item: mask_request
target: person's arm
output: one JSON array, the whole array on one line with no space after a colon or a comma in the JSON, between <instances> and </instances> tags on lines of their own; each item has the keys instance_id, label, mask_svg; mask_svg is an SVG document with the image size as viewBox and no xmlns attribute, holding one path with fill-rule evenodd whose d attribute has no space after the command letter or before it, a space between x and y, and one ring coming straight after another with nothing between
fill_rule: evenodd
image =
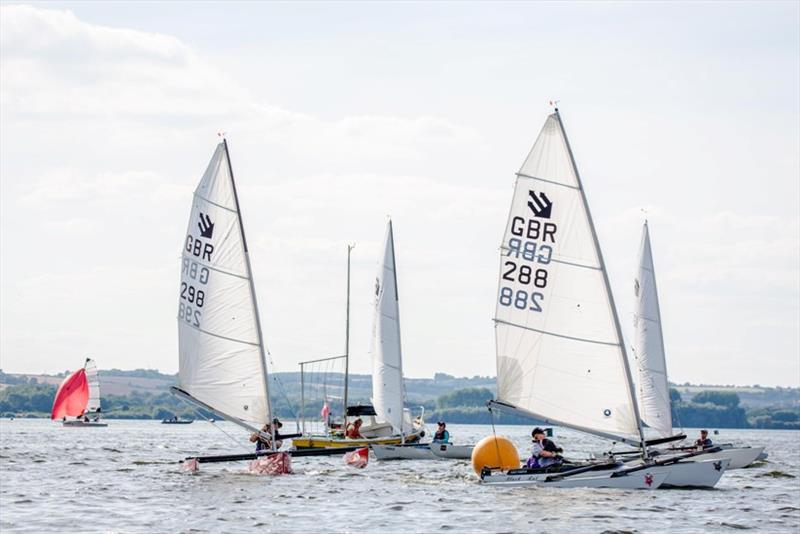
<instances>
[{"instance_id":1,"label":"person's arm","mask_svg":"<svg viewBox=\"0 0 800 534\"><path fill-rule=\"evenodd\" d=\"M449 431L445 430L444 433L443 439L442 441L446 443L449 443L450 439Z\"/></svg>"}]
</instances>

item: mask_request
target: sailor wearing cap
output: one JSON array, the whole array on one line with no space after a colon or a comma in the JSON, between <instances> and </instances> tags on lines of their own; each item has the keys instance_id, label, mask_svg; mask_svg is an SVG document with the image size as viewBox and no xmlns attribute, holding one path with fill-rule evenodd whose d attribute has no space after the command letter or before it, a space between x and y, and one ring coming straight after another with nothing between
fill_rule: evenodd
<instances>
[{"instance_id":1,"label":"sailor wearing cap","mask_svg":"<svg viewBox=\"0 0 800 534\"><path fill-rule=\"evenodd\" d=\"M433 443L450 443L450 437L449 433L446 429L446 425L444 421L439 421L436 433L434 434Z\"/></svg>"},{"instance_id":2,"label":"sailor wearing cap","mask_svg":"<svg viewBox=\"0 0 800 534\"><path fill-rule=\"evenodd\" d=\"M250 439L251 442L256 443L256 452L267 451L272 450L271 444L272 440L273 428L274 426L276 439L274 451L280 449L282 445L282 441L280 439L279 430L283 425L276 417L272 422L271 426L269 422L263 426L260 433L255 433L251 434Z\"/></svg>"},{"instance_id":3,"label":"sailor wearing cap","mask_svg":"<svg viewBox=\"0 0 800 534\"><path fill-rule=\"evenodd\" d=\"M555 445L555 443L545 437L545 432L541 427L536 427L532 432L533 443L531 457L528 462L528 466L543 468L557 464L562 462L560 455L563 450Z\"/></svg>"}]
</instances>

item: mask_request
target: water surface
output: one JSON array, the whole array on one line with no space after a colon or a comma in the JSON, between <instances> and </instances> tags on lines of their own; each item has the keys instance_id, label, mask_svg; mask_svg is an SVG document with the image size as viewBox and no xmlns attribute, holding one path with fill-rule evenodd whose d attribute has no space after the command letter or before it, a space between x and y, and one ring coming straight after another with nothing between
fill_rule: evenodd
<instances>
[{"instance_id":1,"label":"water surface","mask_svg":"<svg viewBox=\"0 0 800 534\"><path fill-rule=\"evenodd\" d=\"M800 528L800 431L722 430L716 441L768 444L769 461L757 467L727 472L714 490L674 490L642 491L486 487L479 483L468 461L421 461L371 462L364 470L345 467L341 457L298 458L293 461L295 475L276 477L250 475L246 462L202 465L199 474L183 473L177 461L188 455L251 452L246 435L232 424L199 422L189 425L162 425L158 422L109 420L109 428L65 428L48 420L0 420L0 529L4 532L32 531L101 532L239 532L257 530L268 532L429 532L447 530L458 532L572 532L580 531L699 532L751 529L763 532L798 532ZM607 449L608 442L568 430L556 429L554 439L573 457ZM473 442L491 433L491 427L480 425L447 425L455 443ZM523 454L528 454L530 426L497 426L497 432L513 439Z\"/></svg>"}]
</instances>

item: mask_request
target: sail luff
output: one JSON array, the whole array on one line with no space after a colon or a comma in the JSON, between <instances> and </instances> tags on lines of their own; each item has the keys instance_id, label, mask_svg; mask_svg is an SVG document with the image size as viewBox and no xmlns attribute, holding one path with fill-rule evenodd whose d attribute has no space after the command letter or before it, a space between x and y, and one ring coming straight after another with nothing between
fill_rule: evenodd
<instances>
[{"instance_id":1,"label":"sail luff","mask_svg":"<svg viewBox=\"0 0 800 534\"><path fill-rule=\"evenodd\" d=\"M86 413L98 412L101 408L99 374L95 362L88 357L85 362L84 369L86 373L87 381L89 389L89 396L86 408Z\"/></svg>"},{"instance_id":2,"label":"sail luff","mask_svg":"<svg viewBox=\"0 0 800 534\"><path fill-rule=\"evenodd\" d=\"M644 434L633 384L632 376L623 339L621 327L602 252L596 230L577 166L558 108L554 108L555 113L566 147L577 183L580 190L584 209L587 216L598 260L600 264L602 274L620 347L620 353L623 367L625 372L628 388L628 392L636 420L643 451L646 451Z\"/></svg>"},{"instance_id":3,"label":"sail luff","mask_svg":"<svg viewBox=\"0 0 800 534\"><path fill-rule=\"evenodd\" d=\"M241 211L227 140L223 138L223 142L231 183L234 201L236 206L237 217L243 244L246 272L248 276L251 298L258 340L260 360L263 376L266 410L266 421L272 421L271 401L269 391L269 379L261 323L248 248L241 212ZM274 449L275 438L271 440ZM274 425L271 425L273 433L275 432Z\"/></svg>"},{"instance_id":4,"label":"sail luff","mask_svg":"<svg viewBox=\"0 0 800 534\"><path fill-rule=\"evenodd\" d=\"M396 386L400 392L399 404L400 424L398 430L404 438L406 428L403 428L403 423L405 419L404 413L405 390L403 381L402 348L402 340L399 307L399 288L397 280L397 272L395 248L393 234L393 225L391 219L389 221L389 241L391 249L392 271L395 295L394 296L395 301L397 330L398 364L397 382Z\"/></svg>"},{"instance_id":5,"label":"sail luff","mask_svg":"<svg viewBox=\"0 0 800 534\"><path fill-rule=\"evenodd\" d=\"M387 227L376 283L376 296L372 345L371 349L373 362L372 386L373 390L373 404L380 419L391 424L395 432L402 434L408 429L404 427L404 402L402 368L402 351L400 339L399 308L392 224L389 220Z\"/></svg>"},{"instance_id":6,"label":"sail luff","mask_svg":"<svg viewBox=\"0 0 800 534\"><path fill-rule=\"evenodd\" d=\"M638 390L643 422L665 437L672 434L672 421L666 360L659 300L648 223L644 221L640 250L639 270L634 289L636 304L636 321L635 352L638 374Z\"/></svg>"}]
</instances>

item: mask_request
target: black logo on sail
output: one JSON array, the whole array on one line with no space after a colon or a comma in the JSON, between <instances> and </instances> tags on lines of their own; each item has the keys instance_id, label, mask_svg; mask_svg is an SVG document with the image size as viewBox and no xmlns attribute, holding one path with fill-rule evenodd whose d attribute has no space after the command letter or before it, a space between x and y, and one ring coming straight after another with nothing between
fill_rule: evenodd
<instances>
[{"instance_id":1,"label":"black logo on sail","mask_svg":"<svg viewBox=\"0 0 800 534\"><path fill-rule=\"evenodd\" d=\"M201 236L208 239L212 239L214 229L214 225L209 216L202 213L200 213L198 226L201 232Z\"/></svg>"},{"instance_id":2,"label":"black logo on sail","mask_svg":"<svg viewBox=\"0 0 800 534\"><path fill-rule=\"evenodd\" d=\"M552 207L552 203L548 197L543 192L536 194L533 190L529 190L529 194L530 198L528 202L528 206L533 213L534 217L544 218L548 219L551 217Z\"/></svg>"}]
</instances>

